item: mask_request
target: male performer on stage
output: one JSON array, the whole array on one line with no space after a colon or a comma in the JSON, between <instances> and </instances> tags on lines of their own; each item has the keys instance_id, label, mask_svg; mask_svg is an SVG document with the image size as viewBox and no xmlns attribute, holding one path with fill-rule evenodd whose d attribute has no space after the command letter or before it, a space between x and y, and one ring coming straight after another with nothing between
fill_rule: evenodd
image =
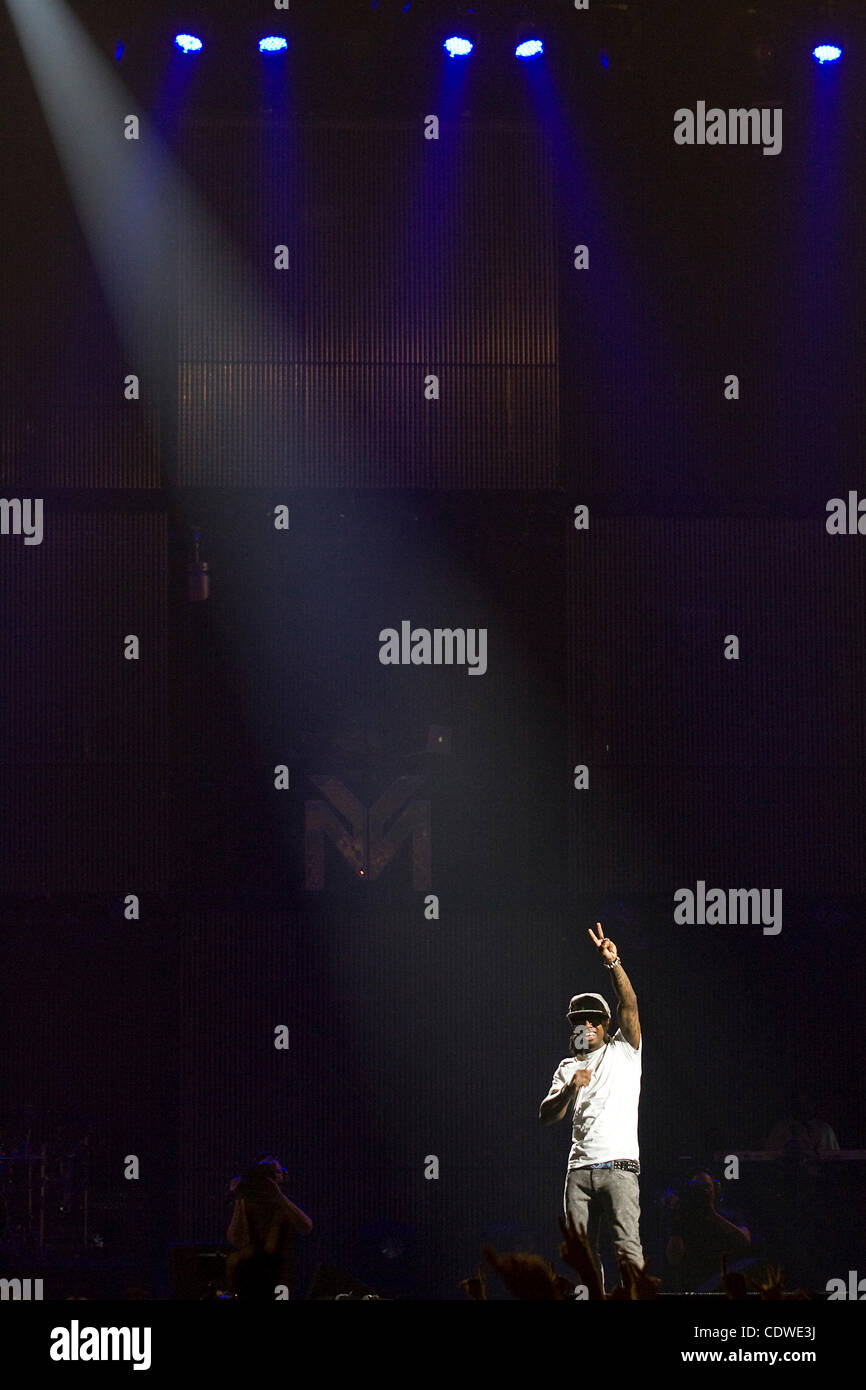
<instances>
[{"instance_id":1,"label":"male performer on stage","mask_svg":"<svg viewBox=\"0 0 866 1390\"><path fill-rule=\"evenodd\" d=\"M601 1218L606 1217L618 1259L624 1258L641 1267L644 1262L639 1236L639 1153L637 1128L641 1073L641 1033L635 992L620 962L615 944L605 936L598 922L598 935L588 931L608 970L619 1001L618 1028L612 1038L609 1033L610 1010L603 996L592 993L572 996L567 1015L573 1030L570 1045L571 1057L560 1062L549 1093L540 1106L539 1119L546 1124L562 1119L573 1103L573 1140L569 1157L564 1199L565 1211L576 1227L583 1227L603 1278L599 1249Z\"/></svg>"}]
</instances>

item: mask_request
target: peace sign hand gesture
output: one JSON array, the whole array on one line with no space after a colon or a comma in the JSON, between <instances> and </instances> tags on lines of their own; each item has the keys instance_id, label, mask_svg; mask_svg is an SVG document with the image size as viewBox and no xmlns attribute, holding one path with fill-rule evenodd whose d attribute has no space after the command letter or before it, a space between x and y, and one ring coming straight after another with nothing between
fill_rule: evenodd
<instances>
[{"instance_id":1,"label":"peace sign hand gesture","mask_svg":"<svg viewBox=\"0 0 866 1390\"><path fill-rule=\"evenodd\" d=\"M601 923L597 921L598 935L597 937L592 929L588 929L588 933L593 943L598 949L606 963L611 964L618 958L618 952L615 943L604 935Z\"/></svg>"}]
</instances>

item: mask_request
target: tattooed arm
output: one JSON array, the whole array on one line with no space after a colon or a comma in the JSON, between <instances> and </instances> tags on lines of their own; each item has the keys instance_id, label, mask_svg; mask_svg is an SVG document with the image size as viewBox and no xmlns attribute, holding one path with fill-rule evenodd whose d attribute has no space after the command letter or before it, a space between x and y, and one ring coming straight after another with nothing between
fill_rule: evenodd
<instances>
[{"instance_id":1,"label":"tattooed arm","mask_svg":"<svg viewBox=\"0 0 866 1390\"><path fill-rule=\"evenodd\" d=\"M618 952L615 944L604 935L601 924L597 922L598 936L589 928L589 934L609 969L610 976L619 1001L618 1022L623 1035L633 1048L637 1048L640 1042L641 1034L636 995L630 981L618 959Z\"/></svg>"}]
</instances>

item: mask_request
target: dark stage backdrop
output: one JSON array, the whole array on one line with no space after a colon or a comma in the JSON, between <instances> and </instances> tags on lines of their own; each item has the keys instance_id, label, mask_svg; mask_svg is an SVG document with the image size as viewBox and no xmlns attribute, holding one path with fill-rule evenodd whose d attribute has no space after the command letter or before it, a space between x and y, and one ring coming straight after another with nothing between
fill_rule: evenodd
<instances>
[{"instance_id":1,"label":"dark stage backdrop","mask_svg":"<svg viewBox=\"0 0 866 1390\"><path fill-rule=\"evenodd\" d=\"M382 115L371 102L289 114L263 101L195 106L166 126L179 176L169 187L172 249L141 361L159 360L138 401L120 399L136 348L103 288L33 97L18 91L20 140L5 153L17 210L6 267L10 310L3 338L2 493L45 498L43 543L0 534L3 824L5 1151L48 1148L47 1245L78 1253L86 1148L92 1239L164 1281L169 1241L220 1241L227 1223L226 1181L265 1149L284 1159L291 1194L315 1221L301 1274L325 1260L396 1296L455 1298L484 1241L554 1254L569 1134L537 1125L537 1107L567 1046L566 1001L575 990L611 990L586 931L601 919L638 991L645 1041L641 1126L645 1247L657 1260L676 1160L760 1148L790 1089L805 1083L845 1149L866 1148L854 959L864 921L864 537L827 535L826 501L860 485L865 398L853 348L866 305L855 240L866 177L855 142L834 152L844 199L815 158L809 102L779 75L761 97L791 102L784 154L674 147L671 112L703 91L668 71L664 87L629 78L578 113L553 95L453 103L439 143L422 137L435 88ZM862 1211L863 1185L824 1189L800 1244L785 1247L785 1217L760 1187L743 1186L745 1214L800 1280L818 1287L856 1260L842 1210ZM708 888L781 890L781 926L674 921L674 893ZM380 633L403 626L485 639L463 664L382 664ZM3 1239L27 1250L20 1169L8 1167ZM210 598L191 603L186 588L194 529L210 572ZM724 398L726 374L739 374L741 399ZM123 1179L126 1156L139 1156L140 1178ZM36 250L47 218L55 254Z\"/></svg>"},{"instance_id":2,"label":"dark stage backdrop","mask_svg":"<svg viewBox=\"0 0 866 1390\"><path fill-rule=\"evenodd\" d=\"M428 159L420 163L415 122L290 123L262 120L253 122L197 121L181 134L189 178L180 256L178 483L189 486L550 488L556 484L558 463L558 259L552 173L536 132L514 124L458 125L445 140L424 142ZM259 270L232 295L220 294L200 270L233 253ZM189 213L202 195L219 219L203 226ZM441 398L420 408L428 374L441 377ZM287 246L289 272L274 275L272 247ZM490 160L491 141L504 157ZM384 141L390 156L378 158Z\"/></svg>"}]
</instances>

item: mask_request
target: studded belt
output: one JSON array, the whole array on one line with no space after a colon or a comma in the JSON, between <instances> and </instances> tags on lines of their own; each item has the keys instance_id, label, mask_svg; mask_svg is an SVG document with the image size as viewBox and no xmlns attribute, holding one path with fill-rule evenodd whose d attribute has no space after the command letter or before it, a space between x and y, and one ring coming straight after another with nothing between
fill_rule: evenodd
<instances>
[{"instance_id":1,"label":"studded belt","mask_svg":"<svg viewBox=\"0 0 866 1390\"><path fill-rule=\"evenodd\" d=\"M629 1171L638 1174L640 1173L640 1166L638 1161L632 1160L614 1160L610 1161L590 1164L585 1166L591 1169L608 1169Z\"/></svg>"}]
</instances>

